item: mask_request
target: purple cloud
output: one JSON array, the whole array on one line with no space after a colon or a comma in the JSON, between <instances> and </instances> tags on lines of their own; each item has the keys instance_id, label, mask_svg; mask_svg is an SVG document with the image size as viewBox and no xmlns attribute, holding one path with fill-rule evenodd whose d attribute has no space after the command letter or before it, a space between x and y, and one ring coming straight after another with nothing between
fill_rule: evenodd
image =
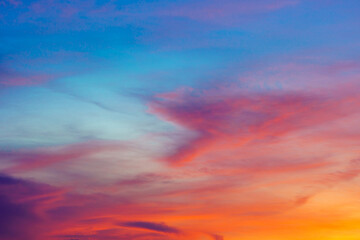
<instances>
[{"instance_id":1,"label":"purple cloud","mask_svg":"<svg viewBox=\"0 0 360 240\"><path fill-rule=\"evenodd\" d=\"M151 230L153 231L165 233L169 233L178 234L182 232L178 229L173 227L171 227L163 223L159 223L140 221L133 221L129 222L119 223L120 226L136 228Z\"/></svg>"},{"instance_id":2,"label":"purple cloud","mask_svg":"<svg viewBox=\"0 0 360 240\"><path fill-rule=\"evenodd\" d=\"M43 218L41 216L41 206L52 199L57 198L57 190L50 186L20 179L5 175L0 174L0 211L1 215L0 220L0 239L5 240L21 240L25 239L34 240L41 239L42 233L46 231L40 229L45 226Z\"/></svg>"}]
</instances>

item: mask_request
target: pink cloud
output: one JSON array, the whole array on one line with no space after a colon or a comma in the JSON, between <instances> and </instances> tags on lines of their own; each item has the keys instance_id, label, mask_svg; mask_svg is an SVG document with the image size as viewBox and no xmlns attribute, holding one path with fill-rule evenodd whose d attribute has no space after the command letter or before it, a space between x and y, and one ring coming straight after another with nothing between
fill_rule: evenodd
<instances>
[{"instance_id":1,"label":"pink cloud","mask_svg":"<svg viewBox=\"0 0 360 240\"><path fill-rule=\"evenodd\" d=\"M256 141L265 141L278 138L292 132L316 126L325 122L337 119L351 112L357 105L348 101L351 96L343 96L337 99L332 99L322 95L317 96L304 93L288 93L284 92L262 93L239 92L234 94L225 90L210 90L206 91L189 91L176 99L162 98L160 94L156 99L149 104L150 112L166 120L191 131L193 134L171 154L165 160L172 163L183 163L192 161L204 154L217 150L223 150L237 148Z\"/></svg>"},{"instance_id":2,"label":"pink cloud","mask_svg":"<svg viewBox=\"0 0 360 240\"><path fill-rule=\"evenodd\" d=\"M293 0L286 0L264 1L235 1L231 0L223 1L212 1L214 0L205 2L199 1L195 1L188 3L172 6L171 5L165 8L158 11L157 14L166 16L179 17L184 17L197 20L213 21L218 22L222 20L219 20L231 16L244 15L248 14L261 13L277 10L286 7L295 5L299 3L299 1Z\"/></svg>"},{"instance_id":3,"label":"pink cloud","mask_svg":"<svg viewBox=\"0 0 360 240\"><path fill-rule=\"evenodd\" d=\"M39 85L47 82L54 78L54 76L48 75L35 75L26 77L19 76L15 77L10 77L4 80L1 80L0 83L1 85L8 86L28 86Z\"/></svg>"},{"instance_id":4,"label":"pink cloud","mask_svg":"<svg viewBox=\"0 0 360 240\"><path fill-rule=\"evenodd\" d=\"M40 149L32 150L22 150L2 152L0 153L3 157L11 160L15 165L7 169L6 168L6 172L24 172L47 167L61 162L71 161L75 161L82 158L92 156L90 155L108 151L114 151L119 150L125 148L125 145L121 143L107 142L88 142L86 143L82 143L64 146L56 147L49 147Z\"/></svg>"},{"instance_id":5,"label":"pink cloud","mask_svg":"<svg viewBox=\"0 0 360 240\"><path fill-rule=\"evenodd\" d=\"M332 61L325 64L318 64L319 59L314 59L304 61L304 59L297 59L297 56L283 59L276 63L266 64L256 63L252 66L247 66L251 71L245 73L241 73L237 78L244 86L250 89L262 90L277 89L289 90L306 91L313 90L318 92L331 91L336 87L343 88L350 84L357 85L358 81L360 78L360 62L356 61ZM342 82L338 82L340 78Z\"/></svg>"}]
</instances>

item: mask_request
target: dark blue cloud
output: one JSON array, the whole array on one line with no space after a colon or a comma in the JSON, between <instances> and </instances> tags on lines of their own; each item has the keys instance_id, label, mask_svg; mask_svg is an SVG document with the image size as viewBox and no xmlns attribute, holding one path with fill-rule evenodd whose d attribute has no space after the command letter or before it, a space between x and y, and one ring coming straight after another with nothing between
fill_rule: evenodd
<instances>
[{"instance_id":1,"label":"dark blue cloud","mask_svg":"<svg viewBox=\"0 0 360 240\"><path fill-rule=\"evenodd\" d=\"M1 213L0 222L0 239L5 240L12 240L35 239L33 230L36 224L39 220L36 215L35 215L31 206L26 204L20 203L14 203L4 195L0 195L0 215Z\"/></svg>"},{"instance_id":2,"label":"dark blue cloud","mask_svg":"<svg viewBox=\"0 0 360 240\"><path fill-rule=\"evenodd\" d=\"M173 227L171 227L163 223L159 223L140 221L133 221L129 222L119 223L120 226L137 228L150 230L165 233L169 233L178 234L182 232L178 229Z\"/></svg>"},{"instance_id":3,"label":"dark blue cloud","mask_svg":"<svg viewBox=\"0 0 360 240\"><path fill-rule=\"evenodd\" d=\"M21 180L15 178L9 177L10 176L0 174L0 185L10 185L17 184L21 183Z\"/></svg>"},{"instance_id":4,"label":"dark blue cloud","mask_svg":"<svg viewBox=\"0 0 360 240\"><path fill-rule=\"evenodd\" d=\"M42 205L44 198L39 198L36 196L43 196L43 194L50 193L55 190L50 186L5 175L0 173L0 240L37 240L42 239L41 236L45 231L44 226L45 221L39 216L37 209Z\"/></svg>"}]
</instances>

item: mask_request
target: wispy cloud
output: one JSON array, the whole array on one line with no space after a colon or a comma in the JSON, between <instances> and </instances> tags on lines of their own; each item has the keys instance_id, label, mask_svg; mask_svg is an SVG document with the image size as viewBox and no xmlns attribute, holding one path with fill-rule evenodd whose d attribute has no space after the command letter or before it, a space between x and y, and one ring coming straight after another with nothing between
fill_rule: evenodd
<instances>
[{"instance_id":1,"label":"wispy cloud","mask_svg":"<svg viewBox=\"0 0 360 240\"><path fill-rule=\"evenodd\" d=\"M124 148L126 144L121 143L105 142L90 142L84 143L76 144L65 146L45 148L36 150L23 150L25 151L17 150L16 152L12 151L4 151L0 153L2 157L12 161L15 165L4 171L11 173L16 172L31 171L35 169L43 168L60 162L71 161L75 161L85 157L88 157L93 154L97 154L104 151L118 151Z\"/></svg>"},{"instance_id":2,"label":"wispy cloud","mask_svg":"<svg viewBox=\"0 0 360 240\"><path fill-rule=\"evenodd\" d=\"M349 96L344 96L337 99L330 99L325 96L318 96L305 93L289 92L258 93L236 92L225 89L221 90L189 91L174 99L164 98L160 95L149 103L149 111L168 121L194 132L193 137L190 137L176 149L172 154L167 157L166 161L174 163L183 163L192 161L209 151L213 151L217 147L221 149L237 148L256 141L266 141L283 136L290 133L311 127L315 127L319 124L337 119L347 114L352 113L352 109L356 108L357 103L348 102Z\"/></svg>"},{"instance_id":3,"label":"wispy cloud","mask_svg":"<svg viewBox=\"0 0 360 240\"><path fill-rule=\"evenodd\" d=\"M179 234L181 231L179 229L172 227L169 226L163 223L146 222L142 221L133 221L135 222L131 222L119 223L120 226L137 228L155 231L157 232L168 233Z\"/></svg>"}]
</instances>

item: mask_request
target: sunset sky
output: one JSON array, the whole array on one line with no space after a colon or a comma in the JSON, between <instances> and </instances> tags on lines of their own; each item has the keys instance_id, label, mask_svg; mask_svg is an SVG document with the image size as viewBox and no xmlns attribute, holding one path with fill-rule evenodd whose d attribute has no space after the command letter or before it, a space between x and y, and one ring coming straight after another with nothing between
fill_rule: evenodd
<instances>
[{"instance_id":1,"label":"sunset sky","mask_svg":"<svg viewBox=\"0 0 360 240\"><path fill-rule=\"evenodd\" d=\"M0 240L360 240L360 0L354 0L46 0L0 0Z\"/></svg>"}]
</instances>

